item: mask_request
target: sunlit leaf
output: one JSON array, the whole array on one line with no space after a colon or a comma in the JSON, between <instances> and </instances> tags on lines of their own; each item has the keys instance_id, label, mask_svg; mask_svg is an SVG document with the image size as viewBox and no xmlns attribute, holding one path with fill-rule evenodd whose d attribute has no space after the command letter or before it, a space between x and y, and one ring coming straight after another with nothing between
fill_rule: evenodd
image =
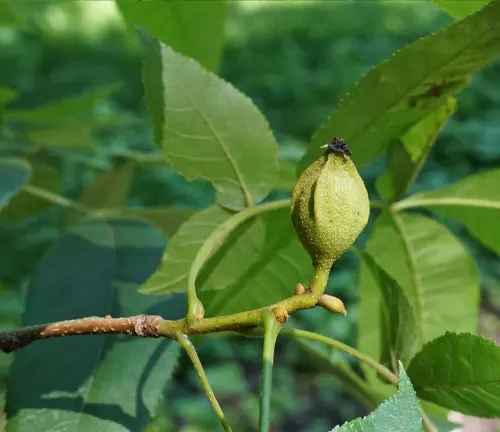
<instances>
[{"instance_id":1,"label":"sunlit leaf","mask_svg":"<svg viewBox=\"0 0 500 432\"><path fill-rule=\"evenodd\" d=\"M187 290L187 282L188 274L195 256L206 240L210 235L215 230L232 215L230 212L218 206L212 206L202 211L196 213L181 225L179 229L169 242L161 264L154 274L141 286L141 291L145 293L164 293L181 292Z\"/></svg>"},{"instance_id":2,"label":"sunlit leaf","mask_svg":"<svg viewBox=\"0 0 500 432\"><path fill-rule=\"evenodd\" d=\"M485 6L490 0L429 0L434 4L447 12L456 19L462 19L471 14L475 12Z\"/></svg>"},{"instance_id":3,"label":"sunlit leaf","mask_svg":"<svg viewBox=\"0 0 500 432\"><path fill-rule=\"evenodd\" d=\"M172 168L190 180L201 178L208 179L214 186L218 203L226 207L237 209L255 204L265 198L275 184L278 173L278 146L266 120L250 99L226 82L204 69L195 61L176 53L170 48L141 31L145 55L144 74L145 97L155 130L156 140L165 154Z\"/></svg>"},{"instance_id":4,"label":"sunlit leaf","mask_svg":"<svg viewBox=\"0 0 500 432\"><path fill-rule=\"evenodd\" d=\"M400 210L411 207L426 207L453 218L464 224L471 234L477 238L486 246L500 255L500 231L497 226L500 216L500 168L467 177L454 184L447 186L435 191L419 193L411 196L396 204L394 208Z\"/></svg>"},{"instance_id":5,"label":"sunlit leaf","mask_svg":"<svg viewBox=\"0 0 500 432\"><path fill-rule=\"evenodd\" d=\"M169 1L165 0L144 2L124 0L118 0L117 4L125 20L133 26L139 26L179 53L195 59L206 68L213 71L217 69L221 55L224 41L226 10L226 4L224 0L208 2Z\"/></svg>"},{"instance_id":6,"label":"sunlit leaf","mask_svg":"<svg viewBox=\"0 0 500 432\"><path fill-rule=\"evenodd\" d=\"M242 224L231 233L222 247L213 256L201 272L198 278L197 283L207 316L239 312L271 304L284 299L294 294L296 283L301 282L308 285L312 276L312 265L310 257L301 245L292 226L289 207L279 210L269 211Z\"/></svg>"},{"instance_id":7,"label":"sunlit leaf","mask_svg":"<svg viewBox=\"0 0 500 432\"><path fill-rule=\"evenodd\" d=\"M454 112L457 105L456 99L450 97L447 102L424 118L414 126L399 140L394 141L390 146L388 151L387 170L383 176L377 179L376 186L379 193L385 200L389 201L402 195L407 191L420 171L437 136L443 125Z\"/></svg>"},{"instance_id":8,"label":"sunlit leaf","mask_svg":"<svg viewBox=\"0 0 500 432\"><path fill-rule=\"evenodd\" d=\"M500 2L494 1L482 10L438 32L420 39L397 52L392 58L375 66L343 99L332 114L313 136L308 150L299 167L302 172L322 151L321 146L337 135L346 139L353 151L353 159L358 166L362 166L383 154L389 144L403 135L414 125L447 101L449 96L454 95L467 85L469 75L482 69L500 54L500 28L497 23L500 12Z\"/></svg>"},{"instance_id":9,"label":"sunlit leaf","mask_svg":"<svg viewBox=\"0 0 500 432\"><path fill-rule=\"evenodd\" d=\"M408 372L417 392L418 396L448 408L468 415L492 418L500 417L500 347L492 340L468 333L457 334L453 333L448 333L424 345L422 351L418 353L409 365Z\"/></svg>"},{"instance_id":10,"label":"sunlit leaf","mask_svg":"<svg viewBox=\"0 0 500 432\"><path fill-rule=\"evenodd\" d=\"M399 384L397 393L379 406L376 410L364 418L360 418L340 426L335 427L331 432L374 432L378 431L391 432L421 432L422 428L422 420L420 415L418 401L410 380L405 372L402 364L400 362L399 367Z\"/></svg>"},{"instance_id":11,"label":"sunlit leaf","mask_svg":"<svg viewBox=\"0 0 500 432\"><path fill-rule=\"evenodd\" d=\"M422 215L411 214L384 214L377 221L366 248L377 264L402 287L415 315L417 334L416 348L448 331L474 331L476 326L479 296L479 286L477 270L470 255L454 236L443 226L437 222ZM366 268L361 270L358 345L361 351L378 359L381 353L380 340L380 320L379 311L381 298L376 285L366 276Z\"/></svg>"}]
</instances>

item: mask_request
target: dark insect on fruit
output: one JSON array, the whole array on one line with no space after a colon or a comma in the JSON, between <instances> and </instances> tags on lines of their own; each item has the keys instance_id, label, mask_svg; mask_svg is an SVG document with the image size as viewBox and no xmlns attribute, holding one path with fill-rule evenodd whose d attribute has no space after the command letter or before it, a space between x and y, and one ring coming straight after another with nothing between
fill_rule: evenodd
<instances>
[{"instance_id":1,"label":"dark insect on fruit","mask_svg":"<svg viewBox=\"0 0 500 432\"><path fill-rule=\"evenodd\" d=\"M352 152L348 146L345 140L341 138L335 137L328 143L326 147L327 147L332 151L337 153L341 153L350 156L352 155Z\"/></svg>"}]
</instances>

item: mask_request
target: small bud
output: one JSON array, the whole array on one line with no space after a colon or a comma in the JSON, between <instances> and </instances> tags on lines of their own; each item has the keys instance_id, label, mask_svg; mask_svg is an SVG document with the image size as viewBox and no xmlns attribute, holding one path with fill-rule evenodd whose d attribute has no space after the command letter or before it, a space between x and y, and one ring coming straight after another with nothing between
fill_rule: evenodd
<instances>
[{"instance_id":1,"label":"small bud","mask_svg":"<svg viewBox=\"0 0 500 432\"><path fill-rule=\"evenodd\" d=\"M347 314L344 304L341 300L336 297L325 294L322 294L318 299L317 304L330 312L335 313L340 313L344 315L348 315Z\"/></svg>"},{"instance_id":2,"label":"small bud","mask_svg":"<svg viewBox=\"0 0 500 432\"><path fill-rule=\"evenodd\" d=\"M311 256L315 268L329 270L333 264L354 242L367 223L370 209L368 194L364 183L350 158L351 152L345 141L339 138L334 138L327 146L326 152L314 162L302 173L295 186L292 194L291 217L295 229L303 246Z\"/></svg>"},{"instance_id":3,"label":"small bud","mask_svg":"<svg viewBox=\"0 0 500 432\"><path fill-rule=\"evenodd\" d=\"M275 316L277 321L280 323L284 323L288 321L289 317L288 311L285 308L281 306L276 306L272 311Z\"/></svg>"},{"instance_id":4,"label":"small bud","mask_svg":"<svg viewBox=\"0 0 500 432\"><path fill-rule=\"evenodd\" d=\"M300 295L304 293L305 293L306 290L302 283L299 282L296 286L295 293L296 295Z\"/></svg>"}]
</instances>

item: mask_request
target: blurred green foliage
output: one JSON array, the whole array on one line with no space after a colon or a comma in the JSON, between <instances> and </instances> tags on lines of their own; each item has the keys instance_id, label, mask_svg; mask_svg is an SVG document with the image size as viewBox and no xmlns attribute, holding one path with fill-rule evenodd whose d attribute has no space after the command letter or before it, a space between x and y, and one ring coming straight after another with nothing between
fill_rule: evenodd
<instances>
[{"instance_id":1,"label":"blurred green foliage","mask_svg":"<svg viewBox=\"0 0 500 432\"><path fill-rule=\"evenodd\" d=\"M293 3L250 8L232 4L228 11L227 38L220 69L221 76L249 95L268 118L280 144L280 153L283 159L294 164L298 162L313 131L329 114L342 95L374 65L409 43L450 23L453 19L430 3L326 2ZM20 1L15 6L23 11L28 30L0 26L0 98L11 97L1 87L15 89L21 96L7 105L10 110L27 110L61 98L77 95L121 82L121 86L109 97L98 101L80 124L98 122L105 126L92 131L91 140L107 151L75 152L65 158L42 152L36 156L48 169L55 168L61 173L60 192L77 199L88 185L104 170L120 162L120 151L127 149L154 153L152 129L146 117L141 79L141 57L135 36L113 21L103 30L93 33L82 11L70 2L61 6L54 2L30 2L30 10ZM440 136L411 191L431 190L471 174L498 166L500 162L500 128L495 121L500 115L500 63L496 62L472 78L471 86L459 95L459 108ZM366 412L366 408L353 401L339 381L328 373L318 373L307 354L285 341L278 342L273 397L276 408L275 431L295 430L322 431ZM198 349L217 394L238 431L251 431L257 415L260 368L260 344L257 340L208 338L200 341ZM0 327L13 326L22 307L19 295L46 247L60 234L62 209L51 207L13 226L0 219L0 284L5 287L0 306ZM127 203L132 206L174 206L202 209L214 201L214 190L204 181L189 182L163 166L144 165L135 167ZM175 374L164 404L170 414L163 430L200 431L215 430L219 425L210 410L190 364L183 359ZM323 310L305 311L297 314L302 326L353 344L355 340L357 285L354 261L348 253L337 265L330 281L330 291L344 300L349 311L348 319L330 315ZM493 255L481 248L457 225L451 225L477 257L483 270L483 288L497 293L499 271ZM382 172L385 160L377 160L361 172L373 196L375 179ZM26 132L26 126L12 118L6 131ZM50 19L50 13L64 17L66 26L56 25ZM10 155L10 150L0 142L0 155ZM7 364L1 356L0 368L5 368ZM68 156L61 148L58 155Z\"/></svg>"}]
</instances>

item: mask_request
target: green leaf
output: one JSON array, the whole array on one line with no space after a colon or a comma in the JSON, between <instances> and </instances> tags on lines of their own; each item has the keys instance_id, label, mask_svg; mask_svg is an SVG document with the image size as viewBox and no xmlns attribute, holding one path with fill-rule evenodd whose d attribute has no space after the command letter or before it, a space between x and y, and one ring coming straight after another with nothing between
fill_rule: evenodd
<instances>
[{"instance_id":1,"label":"green leaf","mask_svg":"<svg viewBox=\"0 0 500 432\"><path fill-rule=\"evenodd\" d=\"M207 238L224 222L231 216L230 212L218 206L214 205L200 212L196 213L180 226L178 231L169 242L168 246L163 258L161 265L157 270L146 282L139 290L144 293L155 293L162 294L185 291L187 287L187 278L193 261L197 253L204 243Z\"/></svg>"},{"instance_id":2,"label":"green leaf","mask_svg":"<svg viewBox=\"0 0 500 432\"><path fill-rule=\"evenodd\" d=\"M418 336L416 348L448 331L474 331L476 326L479 296L478 274L473 260L458 240L443 226L437 222L424 216L415 214L383 214L378 219L368 241L366 249L378 265L402 287L415 315ZM371 282L365 267L361 271L358 341L359 350L378 359L381 353L380 340L380 318L379 314L381 298L376 283Z\"/></svg>"},{"instance_id":3,"label":"green leaf","mask_svg":"<svg viewBox=\"0 0 500 432\"><path fill-rule=\"evenodd\" d=\"M395 204L394 209L399 210L414 207L425 207L455 219L463 223L471 234L496 253L500 255L500 232L497 228L500 215L500 169L497 169L470 176L456 183L438 190L415 194Z\"/></svg>"},{"instance_id":4,"label":"green leaf","mask_svg":"<svg viewBox=\"0 0 500 432\"><path fill-rule=\"evenodd\" d=\"M0 3L0 26L7 26L16 25L20 23L19 17L18 16L13 9L12 6L11 0L2 0Z\"/></svg>"},{"instance_id":5,"label":"green leaf","mask_svg":"<svg viewBox=\"0 0 500 432\"><path fill-rule=\"evenodd\" d=\"M226 1L208 2L180 2L165 0L149 2L118 0L117 5L126 21L131 25L140 27L176 51L197 61L207 69L213 71L217 70L224 42L226 11Z\"/></svg>"},{"instance_id":6,"label":"green leaf","mask_svg":"<svg viewBox=\"0 0 500 432\"><path fill-rule=\"evenodd\" d=\"M346 139L353 151L353 160L359 167L374 160L384 152L389 144L403 135L414 125L446 102L450 96L455 94L467 85L469 75L479 71L494 59L500 52L500 27L497 20L500 15L500 1L494 0L482 10L436 33L418 40L394 54L392 58L377 65L346 95L332 114L313 136L308 150L299 167L301 172L323 152L320 147L336 136Z\"/></svg>"},{"instance_id":7,"label":"green leaf","mask_svg":"<svg viewBox=\"0 0 500 432\"><path fill-rule=\"evenodd\" d=\"M111 170L102 174L97 177L88 185L84 189L79 201L83 205L92 209L111 209L123 206L129 191L133 173L133 165L130 163L125 163L115 167ZM76 222L81 216L81 211L73 210L68 213L68 223L71 224Z\"/></svg>"},{"instance_id":8,"label":"green leaf","mask_svg":"<svg viewBox=\"0 0 500 432\"><path fill-rule=\"evenodd\" d=\"M281 300L294 294L294 288L298 282L309 283L312 276L312 266L310 257L301 245L292 226L289 207L277 210L266 212L242 224L231 233L222 247L212 257L200 273L197 282L199 296L205 307L206 316L234 313L265 306Z\"/></svg>"},{"instance_id":9,"label":"green leaf","mask_svg":"<svg viewBox=\"0 0 500 432\"><path fill-rule=\"evenodd\" d=\"M53 127L44 127L35 129L23 135L23 138L39 147L79 149L89 148L93 147L94 143L92 130L84 125L76 124L63 124Z\"/></svg>"},{"instance_id":10,"label":"green leaf","mask_svg":"<svg viewBox=\"0 0 500 432\"><path fill-rule=\"evenodd\" d=\"M177 53L145 33L140 32L144 48L144 81L146 102L154 124L156 141L160 145L172 168L189 180L201 178L208 179L214 186L218 203L226 207L237 209L255 204L265 198L275 184L278 173L278 146L266 120L249 98L215 75L201 68L198 63Z\"/></svg>"},{"instance_id":11,"label":"green leaf","mask_svg":"<svg viewBox=\"0 0 500 432\"><path fill-rule=\"evenodd\" d=\"M28 162L20 159L8 158L0 158L0 211L19 190L22 186L28 182L31 174L31 168Z\"/></svg>"},{"instance_id":12,"label":"green leaf","mask_svg":"<svg viewBox=\"0 0 500 432\"><path fill-rule=\"evenodd\" d=\"M408 371L419 397L468 415L491 418L500 417L500 347L494 341L469 333L448 333L428 343L414 358L411 362Z\"/></svg>"},{"instance_id":13,"label":"green leaf","mask_svg":"<svg viewBox=\"0 0 500 432\"><path fill-rule=\"evenodd\" d=\"M11 371L7 398L8 432L29 431L65 430L118 432L142 429L155 412L166 382L172 373L178 354L178 345L165 340L130 338L123 336L76 336L35 342L17 353ZM23 325L97 315L128 316L140 313L159 314L170 319L180 318L186 306L182 298L172 297L163 303L157 303L160 298L140 296L135 289L151 272L161 259L164 243L162 234L144 222L117 218L103 220L89 219L69 230L43 257L30 283L26 312L23 318Z\"/></svg>"},{"instance_id":14,"label":"green leaf","mask_svg":"<svg viewBox=\"0 0 500 432\"><path fill-rule=\"evenodd\" d=\"M399 140L393 142L389 147L386 173L381 177L377 179L376 186L379 193L386 201L390 201L403 195L409 188L419 173L436 138L443 125L454 112L456 108L457 103L455 98L449 98L447 102L427 116L413 127Z\"/></svg>"},{"instance_id":15,"label":"green leaf","mask_svg":"<svg viewBox=\"0 0 500 432\"><path fill-rule=\"evenodd\" d=\"M80 95L74 96L53 101L39 107L31 109L15 110L9 110L4 117L8 120L28 123L51 124L61 126L61 119L66 119L88 113L98 101L108 98L111 94L116 92L121 87L121 83L116 83L111 85L93 90Z\"/></svg>"},{"instance_id":16,"label":"green leaf","mask_svg":"<svg viewBox=\"0 0 500 432\"><path fill-rule=\"evenodd\" d=\"M27 192L22 190L10 200L9 204L5 207L0 215L0 221L11 223L17 222L27 217L37 215L50 206L50 202ZM58 171L49 165L41 163L31 163L32 172L29 184L54 193L59 193L60 185L60 180Z\"/></svg>"},{"instance_id":17,"label":"green leaf","mask_svg":"<svg viewBox=\"0 0 500 432\"><path fill-rule=\"evenodd\" d=\"M395 364L394 360L399 360L406 366L413 356L417 349L418 337L414 313L406 296L403 290L396 281L381 268L376 263L371 256L365 253L363 256L364 263L368 268L374 281L378 287L381 300L381 344L382 348L381 357L381 362L390 367Z\"/></svg>"},{"instance_id":18,"label":"green leaf","mask_svg":"<svg viewBox=\"0 0 500 432\"><path fill-rule=\"evenodd\" d=\"M295 185L297 181L296 168L293 164L284 160L279 160L279 176L274 188L280 190L291 190Z\"/></svg>"},{"instance_id":19,"label":"green leaf","mask_svg":"<svg viewBox=\"0 0 500 432\"><path fill-rule=\"evenodd\" d=\"M475 12L485 6L490 0L429 0L434 4L447 12L457 20L462 19L471 14Z\"/></svg>"},{"instance_id":20,"label":"green leaf","mask_svg":"<svg viewBox=\"0 0 500 432\"><path fill-rule=\"evenodd\" d=\"M418 401L410 380L406 374L403 366L400 362L399 367L399 384L397 393L379 406L376 410L364 418L360 418L340 426L335 427L331 432L375 432L379 431L390 432L421 432L422 428L422 421L420 415Z\"/></svg>"},{"instance_id":21,"label":"green leaf","mask_svg":"<svg viewBox=\"0 0 500 432\"><path fill-rule=\"evenodd\" d=\"M3 105L7 103L16 98L18 94L15 90L5 87L0 87L0 105ZM3 3L5 2L0 2L0 6ZM0 13L1 15L1 11L0 9Z\"/></svg>"},{"instance_id":22,"label":"green leaf","mask_svg":"<svg viewBox=\"0 0 500 432\"><path fill-rule=\"evenodd\" d=\"M153 207L151 208L130 208L116 209L116 211L106 212L106 214L114 215L114 214L146 221L161 231L165 237L169 238L175 234L179 229L189 218L195 214L195 210L182 208L160 207Z\"/></svg>"}]
</instances>

